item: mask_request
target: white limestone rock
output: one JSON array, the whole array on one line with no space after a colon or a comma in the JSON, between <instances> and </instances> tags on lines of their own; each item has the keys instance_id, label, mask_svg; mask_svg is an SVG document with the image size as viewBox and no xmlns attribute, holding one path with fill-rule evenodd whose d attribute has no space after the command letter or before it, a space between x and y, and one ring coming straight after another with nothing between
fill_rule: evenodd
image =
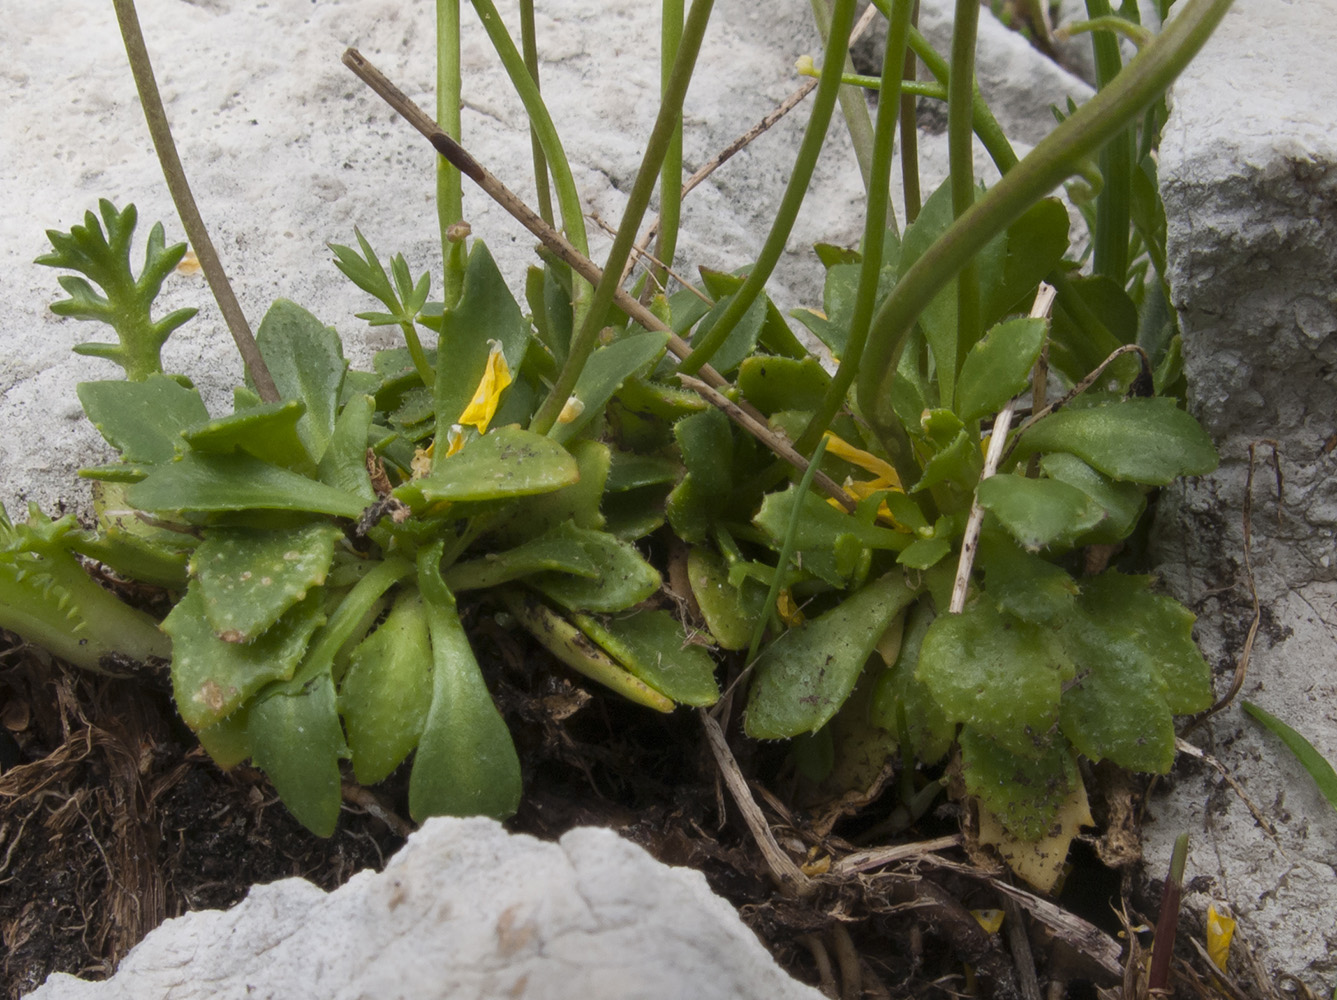
<instances>
[{"instance_id":1,"label":"white limestone rock","mask_svg":"<svg viewBox=\"0 0 1337 1000\"><path fill-rule=\"evenodd\" d=\"M94 984L56 973L29 1000L137 1000L169 996L176 1000L261 1000L318 996L327 1000L494 1000L506 997L547 1000L819 1000L821 994L784 974L729 904L713 894L700 872L661 865L640 848L603 828L576 828L555 844L508 833L493 820L434 818L413 835L380 875L364 871L330 894L297 877L253 888L246 899L228 911L199 911L164 923L128 954L111 980Z\"/></svg>"},{"instance_id":2,"label":"white limestone rock","mask_svg":"<svg viewBox=\"0 0 1337 1000\"><path fill-rule=\"evenodd\" d=\"M1180 316L1192 406L1222 452L1222 467L1210 476L1169 488L1161 498L1160 574L1199 615L1197 634L1225 692L1252 616L1244 569L1242 520L1250 443L1259 441L1252 516L1254 576L1264 616L1240 698L1251 700L1304 734L1329 761L1337 761L1337 678L1333 657L1337 632L1337 571L1333 540L1337 522L1334 367L1337 362L1337 128L1337 87L1328 58L1337 42L1337 5L1329 0L1284 3L1238 0L1197 62L1176 85L1160 155L1160 179L1169 223L1168 256L1173 299ZM1301 975L1321 996L1331 994L1337 972L1337 815L1290 753L1234 704L1192 738L1221 760L1278 830L1275 842L1256 823L1247 806L1208 767L1181 764L1175 781L1151 802L1146 875L1162 879L1174 836L1183 830L1191 835L1189 906L1200 913L1211 899L1227 902L1241 918L1241 928L1270 971ZM1284 502L1279 505L1269 443L1276 440L1284 479Z\"/></svg>"}]
</instances>

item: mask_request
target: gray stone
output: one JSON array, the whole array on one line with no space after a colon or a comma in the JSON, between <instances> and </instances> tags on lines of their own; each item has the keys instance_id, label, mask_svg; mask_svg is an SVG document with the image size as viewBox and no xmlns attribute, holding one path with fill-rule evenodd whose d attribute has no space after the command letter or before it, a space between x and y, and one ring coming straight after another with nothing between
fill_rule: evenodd
<instances>
[{"instance_id":1,"label":"gray stone","mask_svg":"<svg viewBox=\"0 0 1337 1000\"><path fill-rule=\"evenodd\" d=\"M1161 150L1160 177L1169 224L1168 257L1174 304L1179 311L1193 408L1219 446L1223 463L1215 474L1167 489L1160 505L1161 576L1200 614L1196 632L1225 692L1253 615L1246 582L1242 517L1250 444L1258 442L1252 517L1254 581L1264 616L1241 694L1304 734L1329 761L1337 761L1336 582L1333 536L1337 507L1333 366L1337 349L1337 139L1332 116L1337 94L1328 55L1337 43L1337 3L1238 0L1199 60L1177 84ZM1325 997L1337 976L1337 814L1282 743L1242 714L1237 702L1191 737L1228 768L1278 832L1272 840L1215 772L1198 764L1178 768L1175 780L1152 800L1146 847L1148 877L1163 877L1173 836L1186 830L1194 841L1187 874L1196 890L1187 901L1199 913L1210 899L1226 902L1241 918L1241 928L1270 971L1299 974ZM1269 443L1275 440L1284 478L1284 502L1278 503Z\"/></svg>"},{"instance_id":2,"label":"gray stone","mask_svg":"<svg viewBox=\"0 0 1337 1000\"><path fill-rule=\"evenodd\" d=\"M330 1000L459 1000L522 997L528 1000L817 1000L823 995L784 974L729 904L713 894L700 872L664 866L608 829L574 829L554 844L507 832L490 819L434 819L423 825L379 875L364 871L330 894L296 877L255 888L232 910L195 912L162 924L126 956L113 979L95 984L57 973L29 996L33 1000L133 1000L169 996L176 1000L265 1000L269 998L321 997Z\"/></svg>"}]
</instances>

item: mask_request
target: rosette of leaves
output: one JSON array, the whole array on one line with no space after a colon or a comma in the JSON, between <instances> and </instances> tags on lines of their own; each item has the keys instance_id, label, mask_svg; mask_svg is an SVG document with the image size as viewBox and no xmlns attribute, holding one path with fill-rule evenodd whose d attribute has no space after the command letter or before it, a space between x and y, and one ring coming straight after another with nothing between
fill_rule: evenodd
<instances>
[{"instance_id":1,"label":"rosette of leaves","mask_svg":"<svg viewBox=\"0 0 1337 1000\"><path fill-rule=\"evenodd\" d=\"M659 589L660 578L628 539L611 532L600 507L606 489L634 489L638 473L616 480L610 448L582 434L620 386L663 356L664 334L629 333L595 351L575 393L586 405L548 437L524 429L539 397L534 334L481 241L472 249L459 305L435 312L439 356L451 358L426 381L401 350L377 359L378 374L349 371L337 333L291 301L276 301L258 328L257 344L282 398L266 404L247 385L236 388L232 414L211 417L195 388L157 371L138 381L85 382L79 390L86 412L123 461L84 472L118 493L124 506L153 516L158 534L140 531L122 545L121 563L158 564L160 582L182 591L162 627L171 640L172 684L181 716L223 767L251 759L269 775L287 807L310 829L326 836L338 820L342 760L362 783L379 782L412 755L409 800L411 815L512 813L521 793L519 760L463 629L455 594L490 591L569 664L643 704L668 712L679 702L710 704L718 695L709 654L686 643L683 629L668 611L637 607ZM408 286L411 301L396 308L397 321L416 323L425 304L425 279ZM105 553L116 525L104 517L98 537ZM136 327L117 328L129 350L137 350ZM364 270L381 267L365 242ZM427 416L410 420L407 410L426 403ZM20 620L11 627L43 641Z\"/></svg>"}]
</instances>

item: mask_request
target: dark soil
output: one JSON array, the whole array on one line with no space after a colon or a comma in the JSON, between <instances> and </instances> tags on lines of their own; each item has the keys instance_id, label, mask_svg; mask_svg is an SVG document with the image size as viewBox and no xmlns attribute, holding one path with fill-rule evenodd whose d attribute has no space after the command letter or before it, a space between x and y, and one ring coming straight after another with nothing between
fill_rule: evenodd
<instances>
[{"instance_id":1,"label":"dark soil","mask_svg":"<svg viewBox=\"0 0 1337 1000\"><path fill-rule=\"evenodd\" d=\"M163 677L111 678L77 672L0 632L0 939L4 998L18 998L57 971L104 979L133 945L163 920L196 909L229 907L254 884L298 875L330 890L363 868L378 868L403 843L406 779L401 773L371 793L348 785L339 829L329 840L313 836L291 818L261 773L243 766L225 774L210 761L176 717ZM796 977L845 997L942 997L962 995L1089 997L1120 982L1001 898L992 879L1000 872L978 868L960 849L842 880L827 880L803 899L778 891L751 834L721 784L698 717L685 709L666 717L638 708L579 680L480 614L471 620L473 643L521 753L527 795L507 828L553 839L578 824L611 826L667 863L698 867ZM783 747L731 741L780 841L813 861L848 855L861 834L886 825L897 796L888 792L833 825L831 810L794 808L792 783L763 788L752 776L785 774ZM1122 880L1088 849L1080 858L1063 902L1114 932ZM956 810L940 807L894 838L907 843L960 832ZM1007 907L1029 934L986 933L969 911ZM1186 996L1219 996L1185 965Z\"/></svg>"}]
</instances>

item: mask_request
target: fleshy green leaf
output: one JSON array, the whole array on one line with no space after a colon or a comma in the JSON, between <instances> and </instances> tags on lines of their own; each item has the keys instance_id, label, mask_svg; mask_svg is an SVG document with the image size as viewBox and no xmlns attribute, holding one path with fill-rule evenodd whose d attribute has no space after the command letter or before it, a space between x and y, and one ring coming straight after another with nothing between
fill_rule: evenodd
<instances>
[{"instance_id":1,"label":"fleshy green leaf","mask_svg":"<svg viewBox=\"0 0 1337 1000\"><path fill-rule=\"evenodd\" d=\"M106 441L120 451L123 461L148 464L171 461L182 447L181 430L209 420L209 415L196 389L187 388L171 377L156 372L140 382L117 380L80 383L77 387L78 396L86 414Z\"/></svg>"},{"instance_id":2,"label":"fleshy green leaf","mask_svg":"<svg viewBox=\"0 0 1337 1000\"><path fill-rule=\"evenodd\" d=\"M742 650L747 648L756 622L763 612L765 588L755 580L743 579L737 587L730 582L728 568L722 556L705 546L693 546L688 555L687 568L690 586L708 628L718 644L726 650Z\"/></svg>"},{"instance_id":3,"label":"fleshy green leaf","mask_svg":"<svg viewBox=\"0 0 1337 1000\"><path fill-rule=\"evenodd\" d=\"M1034 758L1048 750L1058 719L1062 683L1073 676L1073 664L1044 629L1002 615L988 599L977 599L960 614L941 614L925 635L916 674L928 687L950 721L969 725L1015 754Z\"/></svg>"},{"instance_id":4,"label":"fleshy green leaf","mask_svg":"<svg viewBox=\"0 0 1337 1000\"><path fill-rule=\"evenodd\" d=\"M182 436L195 453L227 456L236 451L243 451L262 461L304 474L315 471L316 466L301 439L299 425L305 414L305 406L301 401L291 400L241 409L233 414L194 426L182 432Z\"/></svg>"},{"instance_id":5,"label":"fleshy green leaf","mask_svg":"<svg viewBox=\"0 0 1337 1000\"><path fill-rule=\"evenodd\" d=\"M427 624L427 612L417 591L407 591L397 599L385 621L355 648L339 688L339 707L347 733L355 776L365 786L385 779L407 756L417 744L431 703L433 659Z\"/></svg>"},{"instance_id":6,"label":"fleshy green leaf","mask_svg":"<svg viewBox=\"0 0 1337 1000\"><path fill-rule=\"evenodd\" d=\"M582 631L623 664L633 675L675 702L695 706L708 706L719 699L719 690L714 676L715 664L708 652L700 646L691 644L678 621L667 611L638 611L625 616L596 619L588 615L578 614L573 617Z\"/></svg>"},{"instance_id":7,"label":"fleshy green leaf","mask_svg":"<svg viewBox=\"0 0 1337 1000\"><path fill-rule=\"evenodd\" d=\"M338 717L336 697L330 673L325 669L299 686L277 684L261 694L248 710L247 735L254 763L269 777L283 802L296 819L318 836L329 837L335 830L341 803L339 758L346 748Z\"/></svg>"},{"instance_id":8,"label":"fleshy green leaf","mask_svg":"<svg viewBox=\"0 0 1337 1000\"><path fill-rule=\"evenodd\" d=\"M453 565L444 573L444 580L453 592L484 589L543 572L556 572L584 578L597 578L600 574L599 567L583 545L585 533L568 520L540 536L511 549L499 552L489 552L481 558Z\"/></svg>"},{"instance_id":9,"label":"fleshy green leaf","mask_svg":"<svg viewBox=\"0 0 1337 1000\"><path fill-rule=\"evenodd\" d=\"M851 693L870 654L892 620L920 593L907 583L899 569L868 584L825 613L783 633L760 654L749 696L744 728L754 739L789 738L818 729L832 718Z\"/></svg>"},{"instance_id":10,"label":"fleshy green leaf","mask_svg":"<svg viewBox=\"0 0 1337 1000\"><path fill-rule=\"evenodd\" d=\"M433 660L431 703L410 774L409 812L418 823L433 815L485 815L500 819L511 815L518 806L522 790L519 761L507 727L492 700L457 613L455 600L435 570L442 551L439 543L419 555L419 581L425 603Z\"/></svg>"},{"instance_id":11,"label":"fleshy green leaf","mask_svg":"<svg viewBox=\"0 0 1337 1000\"><path fill-rule=\"evenodd\" d=\"M1082 491L1104 510L1105 516L1096 526L1076 540L1076 544L1113 544L1126 538L1138 524L1146 507L1145 491L1135 483L1116 482L1095 470L1074 455L1061 452L1044 455L1040 462L1041 470L1052 480L1065 483Z\"/></svg>"},{"instance_id":12,"label":"fleshy green leaf","mask_svg":"<svg viewBox=\"0 0 1337 1000\"><path fill-rule=\"evenodd\" d=\"M899 551L909 545L914 536L876 525L864 523L809 491L803 496L794 545L802 568L837 587L847 585L848 578L837 555L840 546L853 544L863 548ZM793 485L783 492L768 494L753 522L764 532L773 548L780 549L796 500L799 486Z\"/></svg>"},{"instance_id":13,"label":"fleshy green leaf","mask_svg":"<svg viewBox=\"0 0 1337 1000\"><path fill-rule=\"evenodd\" d=\"M661 580L658 572L640 556L635 547L604 532L576 528L576 532L587 555L599 573L593 577L578 577L554 573L535 575L530 581L533 586L557 603L568 609L607 613L625 610L647 599L659 588Z\"/></svg>"},{"instance_id":14,"label":"fleshy green leaf","mask_svg":"<svg viewBox=\"0 0 1337 1000\"><path fill-rule=\"evenodd\" d=\"M976 493L980 506L995 516L1018 543L1031 553L1048 547L1069 548L1076 539L1099 523L1105 515L1105 511L1081 490L1056 480L1028 478L1022 475L1003 474L990 477L979 484Z\"/></svg>"},{"instance_id":15,"label":"fleshy green leaf","mask_svg":"<svg viewBox=\"0 0 1337 1000\"><path fill-rule=\"evenodd\" d=\"M1045 323L1042 319L1021 318L1003 322L992 328L968 353L962 368L957 387L957 412L963 421L971 421L998 411L1012 398L1024 389L1044 343Z\"/></svg>"},{"instance_id":16,"label":"fleshy green leaf","mask_svg":"<svg viewBox=\"0 0 1337 1000\"><path fill-rule=\"evenodd\" d=\"M126 499L141 510L221 512L252 509L301 511L353 518L360 516L364 506L358 497L265 462L246 454L214 455L188 453L179 461L154 469L147 479L130 487Z\"/></svg>"},{"instance_id":17,"label":"fleshy green leaf","mask_svg":"<svg viewBox=\"0 0 1337 1000\"><path fill-rule=\"evenodd\" d=\"M962 756L962 773L967 793L977 797L993 812L1010 832L1024 840L1037 840L1046 834L1071 790L1081 780L1073 755L1065 740L1056 739L1039 754L1017 755L971 726L964 726L959 736Z\"/></svg>"},{"instance_id":18,"label":"fleshy green leaf","mask_svg":"<svg viewBox=\"0 0 1337 1000\"><path fill-rule=\"evenodd\" d=\"M1061 410L1040 420L1019 437L1018 456L1022 457L1037 452L1070 452L1113 479L1163 486L1181 476L1205 474L1215 469L1219 458L1203 427L1171 399L1158 397L1137 397L1087 408Z\"/></svg>"},{"instance_id":19,"label":"fleshy green leaf","mask_svg":"<svg viewBox=\"0 0 1337 1000\"><path fill-rule=\"evenodd\" d=\"M552 439L515 426L505 426L469 441L456 455L434 459L432 470L428 476L405 483L396 489L394 495L414 508L442 501L484 501L546 493L577 482L579 478L578 464L568 451Z\"/></svg>"},{"instance_id":20,"label":"fleshy green leaf","mask_svg":"<svg viewBox=\"0 0 1337 1000\"><path fill-rule=\"evenodd\" d=\"M210 626L224 642L245 643L254 641L292 607L302 601L312 588L323 584L333 558L335 542L343 535L337 527L322 522L296 528L272 531L238 528L214 528L196 549L189 568L197 583L190 589L198 594Z\"/></svg>"},{"instance_id":21,"label":"fleshy green leaf","mask_svg":"<svg viewBox=\"0 0 1337 1000\"><path fill-rule=\"evenodd\" d=\"M561 442L568 441L580 432L597 416L602 414L609 401L628 380L648 373L663 354L669 334L657 331L629 335L599 348L591 354L580 374L572 394L576 402L567 406L568 420L559 419L550 432L554 439Z\"/></svg>"},{"instance_id":22,"label":"fleshy green leaf","mask_svg":"<svg viewBox=\"0 0 1337 1000\"><path fill-rule=\"evenodd\" d=\"M338 334L300 306L286 299L277 299L267 312L256 333L256 342L283 400L299 400L305 405L305 415L298 421L297 432L313 463L321 461L333 433L343 380L348 366Z\"/></svg>"},{"instance_id":23,"label":"fleshy green leaf","mask_svg":"<svg viewBox=\"0 0 1337 1000\"><path fill-rule=\"evenodd\" d=\"M161 625L173 641L172 678L177 709L192 730L207 728L228 717L269 682L291 678L313 633L324 620L320 596L313 592L255 641L248 643L225 642L217 637L205 614L205 603L198 585L191 586Z\"/></svg>"},{"instance_id":24,"label":"fleshy green leaf","mask_svg":"<svg viewBox=\"0 0 1337 1000\"><path fill-rule=\"evenodd\" d=\"M1110 571L1084 581L1077 612L1062 625L1062 642L1079 670L1062 703L1062 729L1077 749L1093 760L1109 759L1130 770L1165 773L1174 759L1173 713L1197 712L1211 704L1210 671L1192 639L1193 614L1175 601L1149 592L1147 579Z\"/></svg>"},{"instance_id":25,"label":"fleshy green leaf","mask_svg":"<svg viewBox=\"0 0 1337 1000\"><path fill-rule=\"evenodd\" d=\"M832 378L815 358L793 359L766 355L749 357L742 362L738 374L738 386L749 403L765 415L784 410L812 411L818 407Z\"/></svg>"}]
</instances>

